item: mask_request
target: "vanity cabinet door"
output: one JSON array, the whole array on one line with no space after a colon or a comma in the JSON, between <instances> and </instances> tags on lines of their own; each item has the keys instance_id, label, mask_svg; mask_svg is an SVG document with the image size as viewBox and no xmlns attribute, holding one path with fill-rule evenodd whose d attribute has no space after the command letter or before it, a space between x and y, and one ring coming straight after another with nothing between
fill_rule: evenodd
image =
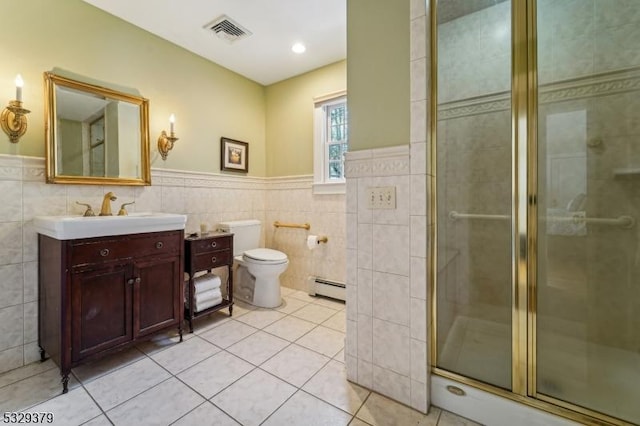
<instances>
[{"instance_id":1,"label":"vanity cabinet door","mask_svg":"<svg viewBox=\"0 0 640 426\"><path fill-rule=\"evenodd\" d=\"M178 256L135 261L134 274L135 278L134 287L134 339L154 332L172 325L177 325L182 320L181 307L183 302L182 289L182 265Z\"/></svg>"},{"instance_id":2,"label":"vanity cabinet door","mask_svg":"<svg viewBox=\"0 0 640 426\"><path fill-rule=\"evenodd\" d=\"M113 264L94 269L72 273L71 279L71 334L72 338L71 357L74 362L103 350L128 342L132 340L132 297L133 283L130 264Z\"/></svg>"}]
</instances>

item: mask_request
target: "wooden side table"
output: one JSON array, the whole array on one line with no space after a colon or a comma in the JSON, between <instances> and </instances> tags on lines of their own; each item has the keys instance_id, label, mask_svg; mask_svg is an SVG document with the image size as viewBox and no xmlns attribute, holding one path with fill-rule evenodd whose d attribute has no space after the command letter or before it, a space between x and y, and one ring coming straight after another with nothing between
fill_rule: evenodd
<instances>
[{"instance_id":1,"label":"wooden side table","mask_svg":"<svg viewBox=\"0 0 640 426\"><path fill-rule=\"evenodd\" d=\"M185 249L185 255L184 270L190 275L187 287L187 294L188 306L185 306L185 317L188 321L190 332L193 332L193 320L228 307L230 316L232 315L233 305L233 234L214 232L203 235L189 236L184 239ZM228 277L226 282L227 294L220 304L214 306L198 312L194 312L195 303L194 298L195 294L194 279L194 274L201 271L210 271L214 268L227 266Z\"/></svg>"}]
</instances>

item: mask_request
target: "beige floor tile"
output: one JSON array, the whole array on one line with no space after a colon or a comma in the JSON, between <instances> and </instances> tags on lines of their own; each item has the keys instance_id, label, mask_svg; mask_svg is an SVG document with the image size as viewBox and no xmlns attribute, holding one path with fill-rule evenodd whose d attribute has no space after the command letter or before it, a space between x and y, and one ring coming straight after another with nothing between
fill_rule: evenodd
<instances>
[{"instance_id":1,"label":"beige floor tile","mask_svg":"<svg viewBox=\"0 0 640 426\"><path fill-rule=\"evenodd\" d=\"M336 310L322 306L314 304L310 304L292 313L293 316L318 324L322 323L331 317L336 314Z\"/></svg>"},{"instance_id":2,"label":"beige floor tile","mask_svg":"<svg viewBox=\"0 0 640 426\"><path fill-rule=\"evenodd\" d=\"M213 403L242 424L247 426L258 425L262 422L295 392L296 388L281 380L261 370L256 369L211 399Z\"/></svg>"},{"instance_id":3,"label":"beige floor tile","mask_svg":"<svg viewBox=\"0 0 640 426\"><path fill-rule=\"evenodd\" d=\"M78 366L72 370L74 375L85 385L91 381L114 371L118 369L145 358L145 354L135 347L119 352L115 353L104 358Z\"/></svg>"},{"instance_id":4,"label":"beige floor tile","mask_svg":"<svg viewBox=\"0 0 640 426\"><path fill-rule=\"evenodd\" d=\"M82 426L111 426L112 424L108 418L103 414L87 422L82 424Z\"/></svg>"},{"instance_id":5,"label":"beige floor tile","mask_svg":"<svg viewBox=\"0 0 640 426\"><path fill-rule=\"evenodd\" d=\"M171 426L185 426L202 425L215 424L215 426L238 426L239 424L234 420L214 405L207 401L181 418Z\"/></svg>"},{"instance_id":6,"label":"beige floor tile","mask_svg":"<svg viewBox=\"0 0 640 426\"><path fill-rule=\"evenodd\" d=\"M58 368L56 364L50 359L49 359L44 362L37 361L26 365L25 366L8 371L0 375L0 388L41 373L49 370Z\"/></svg>"},{"instance_id":7,"label":"beige floor tile","mask_svg":"<svg viewBox=\"0 0 640 426\"><path fill-rule=\"evenodd\" d=\"M339 331L346 334L346 315L345 311L340 311L335 314L322 323L323 326Z\"/></svg>"},{"instance_id":8,"label":"beige floor tile","mask_svg":"<svg viewBox=\"0 0 640 426\"><path fill-rule=\"evenodd\" d=\"M140 343L136 347L143 352L148 355L152 354L159 351L164 350L180 343L179 332L172 330L171 331L154 336L151 340ZM183 331L183 341L187 340L193 337L193 334L188 332L188 326Z\"/></svg>"},{"instance_id":9,"label":"beige floor tile","mask_svg":"<svg viewBox=\"0 0 640 426\"><path fill-rule=\"evenodd\" d=\"M233 318L235 318L245 314L254 310L258 309L257 307L244 302L240 300L234 300L233 311Z\"/></svg>"},{"instance_id":10,"label":"beige floor tile","mask_svg":"<svg viewBox=\"0 0 640 426\"><path fill-rule=\"evenodd\" d=\"M154 425L169 424L176 420L205 401L202 397L174 377L173 377L116 407L106 413L110 420L116 425L140 425L145 424Z\"/></svg>"},{"instance_id":11,"label":"beige floor tile","mask_svg":"<svg viewBox=\"0 0 640 426\"><path fill-rule=\"evenodd\" d=\"M314 302L312 303L327 307L337 310L344 310L345 308L345 303L346 302L335 299L325 297L317 296L316 295Z\"/></svg>"},{"instance_id":12,"label":"beige floor tile","mask_svg":"<svg viewBox=\"0 0 640 426\"><path fill-rule=\"evenodd\" d=\"M231 346L226 350L245 360L257 366L263 363L290 344L288 341L261 331L259 331Z\"/></svg>"},{"instance_id":13,"label":"beige floor tile","mask_svg":"<svg viewBox=\"0 0 640 426\"><path fill-rule=\"evenodd\" d=\"M306 382L324 366L329 360L329 358L308 349L293 344L286 348L263 364L261 368L297 387L301 386Z\"/></svg>"},{"instance_id":14,"label":"beige floor tile","mask_svg":"<svg viewBox=\"0 0 640 426\"><path fill-rule=\"evenodd\" d=\"M100 415L102 412L83 387L79 387L71 390L66 394L60 395L43 403L30 408L28 412L52 413L54 417L54 424L59 425L78 425L88 421Z\"/></svg>"},{"instance_id":15,"label":"beige floor tile","mask_svg":"<svg viewBox=\"0 0 640 426\"><path fill-rule=\"evenodd\" d=\"M275 310L267 309L256 309L238 318L237 320L256 328L261 329L265 328L272 323L284 317L286 315Z\"/></svg>"},{"instance_id":16,"label":"beige floor tile","mask_svg":"<svg viewBox=\"0 0 640 426\"><path fill-rule=\"evenodd\" d=\"M235 343L252 334L257 331L257 329L235 320L231 320L219 326L215 327L204 333L200 334L201 337L221 348L226 348Z\"/></svg>"},{"instance_id":17,"label":"beige floor tile","mask_svg":"<svg viewBox=\"0 0 640 426\"><path fill-rule=\"evenodd\" d=\"M343 349L334 356L333 359L339 362L344 363L345 363L345 354L344 349Z\"/></svg>"},{"instance_id":18,"label":"beige floor tile","mask_svg":"<svg viewBox=\"0 0 640 426\"><path fill-rule=\"evenodd\" d=\"M302 389L315 396L351 414L355 414L362 405L370 392L362 387L347 381L345 365L336 361L332 360L305 384Z\"/></svg>"},{"instance_id":19,"label":"beige floor tile","mask_svg":"<svg viewBox=\"0 0 640 426\"><path fill-rule=\"evenodd\" d=\"M440 426L475 426L480 424L473 421L460 416L454 414L450 412L442 410L437 425Z\"/></svg>"},{"instance_id":20,"label":"beige floor tile","mask_svg":"<svg viewBox=\"0 0 640 426\"><path fill-rule=\"evenodd\" d=\"M227 311L218 311L208 315L193 320L193 326L194 330L193 334L200 335L206 332L215 327L223 324L229 321L237 316L235 310L235 304L234 307L234 313L233 318L229 316ZM185 329L187 334L191 334L189 330L188 322L185 322Z\"/></svg>"},{"instance_id":21,"label":"beige floor tile","mask_svg":"<svg viewBox=\"0 0 640 426\"><path fill-rule=\"evenodd\" d=\"M282 319L273 323L264 329L264 331L290 341L295 341L316 327L316 324L297 318L291 316L287 316Z\"/></svg>"},{"instance_id":22,"label":"beige floor tile","mask_svg":"<svg viewBox=\"0 0 640 426\"><path fill-rule=\"evenodd\" d=\"M289 297L283 297L283 302L281 306L275 309L278 311L287 314L294 312L303 307L309 303L295 298Z\"/></svg>"},{"instance_id":23,"label":"beige floor tile","mask_svg":"<svg viewBox=\"0 0 640 426\"><path fill-rule=\"evenodd\" d=\"M223 351L193 366L176 376L196 391L208 399L252 370L254 366L247 362L229 353Z\"/></svg>"},{"instance_id":24,"label":"beige floor tile","mask_svg":"<svg viewBox=\"0 0 640 426\"><path fill-rule=\"evenodd\" d=\"M300 345L321 353L329 357L333 357L344 348L344 344L345 334L325 327L320 326L313 329L295 342Z\"/></svg>"},{"instance_id":25,"label":"beige floor tile","mask_svg":"<svg viewBox=\"0 0 640 426\"><path fill-rule=\"evenodd\" d=\"M149 358L145 358L141 360L92 381L85 386L87 390L104 411L109 410L114 407L147 390L170 377L169 373Z\"/></svg>"},{"instance_id":26,"label":"beige floor tile","mask_svg":"<svg viewBox=\"0 0 640 426\"><path fill-rule=\"evenodd\" d=\"M412 409L376 393L371 393L366 402L357 413L356 417L374 426L394 426L417 425L435 425L439 415L439 411L434 410L427 416Z\"/></svg>"},{"instance_id":27,"label":"beige floor tile","mask_svg":"<svg viewBox=\"0 0 640 426\"><path fill-rule=\"evenodd\" d=\"M367 423L361 420L356 417L355 416L349 424L349 426L372 426Z\"/></svg>"},{"instance_id":28,"label":"beige floor tile","mask_svg":"<svg viewBox=\"0 0 640 426\"><path fill-rule=\"evenodd\" d=\"M282 296L288 296L291 294L296 292L298 290L282 286L281 287L281 292Z\"/></svg>"},{"instance_id":29,"label":"beige floor tile","mask_svg":"<svg viewBox=\"0 0 640 426\"><path fill-rule=\"evenodd\" d=\"M298 290L289 294L288 297L290 297L301 300L305 302L311 303L318 299L314 296L310 296L308 293Z\"/></svg>"},{"instance_id":30,"label":"beige floor tile","mask_svg":"<svg viewBox=\"0 0 640 426\"><path fill-rule=\"evenodd\" d=\"M263 425L268 426L295 425L301 425L308 424L316 426L340 426L347 425L353 416L321 400L302 391L298 391L264 422Z\"/></svg>"},{"instance_id":31,"label":"beige floor tile","mask_svg":"<svg viewBox=\"0 0 640 426\"><path fill-rule=\"evenodd\" d=\"M11 411L19 411L48 400L62 393L60 370L56 368L41 373L11 384L0 389L0 412ZM70 376L69 385L69 391L79 386L79 382L72 376Z\"/></svg>"},{"instance_id":32,"label":"beige floor tile","mask_svg":"<svg viewBox=\"0 0 640 426\"><path fill-rule=\"evenodd\" d=\"M221 349L209 342L197 336L194 338L190 339L163 351L152 354L150 357L174 375L215 354L219 352Z\"/></svg>"}]
</instances>

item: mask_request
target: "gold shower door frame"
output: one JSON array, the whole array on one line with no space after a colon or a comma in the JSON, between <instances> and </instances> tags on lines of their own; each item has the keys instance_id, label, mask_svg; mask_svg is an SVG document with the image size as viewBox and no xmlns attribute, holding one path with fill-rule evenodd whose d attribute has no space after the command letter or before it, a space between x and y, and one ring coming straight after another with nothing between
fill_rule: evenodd
<instances>
[{"instance_id":1,"label":"gold shower door frame","mask_svg":"<svg viewBox=\"0 0 640 426\"><path fill-rule=\"evenodd\" d=\"M437 120L438 106L437 79L438 73L437 0L427 0L430 26L429 39L430 67L429 90L429 136L431 145L430 168L433 178L430 185L429 213L432 218L429 235L431 249L428 261L429 281L429 293L431 302L430 355L429 365L432 373L569 419L583 424L596 425L608 424L617 425L628 425L624 421L536 392L536 306L537 226L538 167L537 160L537 118L538 113L536 0L511 0L512 42L511 50L512 58L511 120L512 124L512 271L512 392L438 367L437 366L437 239Z\"/></svg>"}]
</instances>

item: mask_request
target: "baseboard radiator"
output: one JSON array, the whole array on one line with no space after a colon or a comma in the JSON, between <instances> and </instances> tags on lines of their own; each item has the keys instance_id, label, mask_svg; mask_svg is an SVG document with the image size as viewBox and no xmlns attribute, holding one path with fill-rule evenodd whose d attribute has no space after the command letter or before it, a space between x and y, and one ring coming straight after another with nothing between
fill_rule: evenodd
<instances>
[{"instance_id":1,"label":"baseboard radiator","mask_svg":"<svg viewBox=\"0 0 640 426\"><path fill-rule=\"evenodd\" d=\"M346 287L344 283L312 276L313 277L309 277L309 294L313 296L318 295L344 301L346 300Z\"/></svg>"}]
</instances>

